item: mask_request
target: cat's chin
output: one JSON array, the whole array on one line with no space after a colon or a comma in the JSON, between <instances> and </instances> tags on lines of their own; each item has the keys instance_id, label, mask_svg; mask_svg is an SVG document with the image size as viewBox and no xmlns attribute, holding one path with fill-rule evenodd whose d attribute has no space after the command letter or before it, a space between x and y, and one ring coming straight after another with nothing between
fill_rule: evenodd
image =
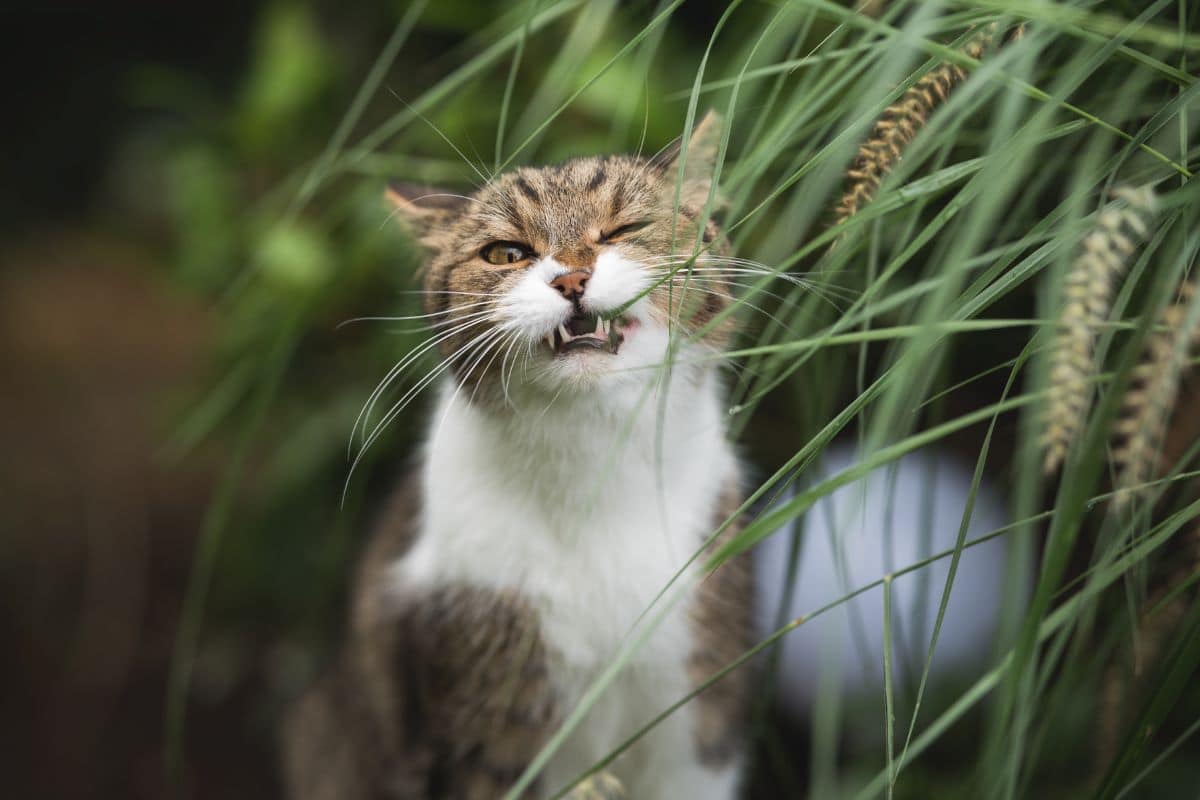
<instances>
[{"instance_id":1,"label":"cat's chin","mask_svg":"<svg viewBox=\"0 0 1200 800\"><path fill-rule=\"evenodd\" d=\"M588 390L598 388L607 382L620 380L626 366L626 360L619 351L613 352L607 346L569 346L556 350L538 370L540 384L556 391L566 388Z\"/></svg>"}]
</instances>

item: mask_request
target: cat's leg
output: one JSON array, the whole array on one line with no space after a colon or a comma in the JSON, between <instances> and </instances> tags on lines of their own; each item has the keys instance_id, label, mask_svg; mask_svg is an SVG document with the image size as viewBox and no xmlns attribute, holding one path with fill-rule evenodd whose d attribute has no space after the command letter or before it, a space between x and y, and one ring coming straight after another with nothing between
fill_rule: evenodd
<instances>
[{"instance_id":1,"label":"cat's leg","mask_svg":"<svg viewBox=\"0 0 1200 800\"><path fill-rule=\"evenodd\" d=\"M357 629L334 668L306 693L289 714L283 730L284 771L288 797L298 800L494 800L505 795L556 728L560 718L541 646L537 621L517 595L457 586L411 595ZM597 793L609 786L601 780L593 785L596 800L620 796ZM523 798L539 798L540 781Z\"/></svg>"},{"instance_id":2,"label":"cat's leg","mask_svg":"<svg viewBox=\"0 0 1200 800\"><path fill-rule=\"evenodd\" d=\"M397 677L409 699L410 717L403 722L408 740L432 743L436 754L428 783L430 796L462 800L493 800L506 794L560 723L560 711L545 655L538 618L519 593L466 586L440 587L405 599L406 610L399 626L396 651ZM540 781L524 797L539 797Z\"/></svg>"},{"instance_id":3,"label":"cat's leg","mask_svg":"<svg viewBox=\"0 0 1200 800\"><path fill-rule=\"evenodd\" d=\"M387 723L391 713L379 713L385 709L396 711L364 678L355 656L362 655L350 646L335 665L291 706L281 728L282 775L286 798L298 800L427 800L426 785L433 752L421 743L398 741L395 728Z\"/></svg>"},{"instance_id":4,"label":"cat's leg","mask_svg":"<svg viewBox=\"0 0 1200 800\"><path fill-rule=\"evenodd\" d=\"M331 673L309 689L289 710L281 730L282 776L285 786L285 796L294 800L365 800L371 797L371 775L343 714L339 697L338 675Z\"/></svg>"}]
</instances>

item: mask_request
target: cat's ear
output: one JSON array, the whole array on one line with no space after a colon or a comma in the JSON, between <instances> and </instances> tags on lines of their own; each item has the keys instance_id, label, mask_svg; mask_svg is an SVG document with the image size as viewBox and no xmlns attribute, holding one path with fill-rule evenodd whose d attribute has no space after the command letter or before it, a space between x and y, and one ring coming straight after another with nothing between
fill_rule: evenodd
<instances>
[{"instance_id":1,"label":"cat's ear","mask_svg":"<svg viewBox=\"0 0 1200 800\"><path fill-rule=\"evenodd\" d=\"M464 196L429 186L395 181L388 183L384 197L392 209L392 216L408 228L423 245L435 249L439 247L441 237L451 229L454 221L461 213L469 200Z\"/></svg>"},{"instance_id":2,"label":"cat's ear","mask_svg":"<svg viewBox=\"0 0 1200 800\"><path fill-rule=\"evenodd\" d=\"M695 205L703 205L710 191L723 130L723 117L710 109L695 126L690 135L676 140L651 160L650 164L661 171L664 183L673 189L682 174L682 201Z\"/></svg>"}]
</instances>

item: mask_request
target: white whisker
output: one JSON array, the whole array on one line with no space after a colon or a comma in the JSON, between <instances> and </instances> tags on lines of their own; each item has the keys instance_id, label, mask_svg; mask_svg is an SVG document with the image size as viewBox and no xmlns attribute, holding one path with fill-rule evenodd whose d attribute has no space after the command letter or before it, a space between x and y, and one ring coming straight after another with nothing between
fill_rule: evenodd
<instances>
[{"instance_id":1,"label":"white whisker","mask_svg":"<svg viewBox=\"0 0 1200 800\"><path fill-rule=\"evenodd\" d=\"M431 441L437 441L441 428L455 401L476 367L493 347L499 342L503 341L504 333L503 329L492 329L487 337L473 349L480 351L457 382L456 387L449 401L446 405L446 410L433 430ZM481 383L477 382L472 392L469 402L473 402L475 395ZM487 366L483 369L486 373Z\"/></svg>"},{"instance_id":2,"label":"white whisker","mask_svg":"<svg viewBox=\"0 0 1200 800\"><path fill-rule=\"evenodd\" d=\"M446 358L433 368L412 387L393 405L363 442L348 471L343 490L343 500L357 466L371 446L390 422L396 418L412 400L453 363L462 353L469 353L476 343L496 333L496 329L492 328L480 334Z\"/></svg>"},{"instance_id":3,"label":"white whisker","mask_svg":"<svg viewBox=\"0 0 1200 800\"><path fill-rule=\"evenodd\" d=\"M479 301L456 307L449 312L434 312L425 314L413 315L385 316L367 316L351 318L343 321L336 326L334 330L338 330L347 325L362 322L372 322L409 321L427 319L444 316L448 313L455 311L485 306L491 303L487 301Z\"/></svg>"},{"instance_id":4,"label":"white whisker","mask_svg":"<svg viewBox=\"0 0 1200 800\"><path fill-rule=\"evenodd\" d=\"M682 268L673 270L669 264L665 270L661 264L653 267L661 275L678 275L693 276L699 273L705 274L759 276L780 279L811 292L836 309L842 310L842 307L831 298L835 298L844 302L852 301L857 295L852 290L833 284L823 284L785 272L776 271L765 268L736 267L684 266L689 260L675 262Z\"/></svg>"},{"instance_id":5,"label":"white whisker","mask_svg":"<svg viewBox=\"0 0 1200 800\"><path fill-rule=\"evenodd\" d=\"M442 331L430 337L415 348L389 371L368 398L356 419L351 431L347 455L348 459L353 446L354 434L362 423L364 438L366 434L366 423L378 399L395 378L406 368L431 349L446 340L478 323L478 320L473 319L466 321L459 321L459 325L446 331Z\"/></svg>"},{"instance_id":6,"label":"white whisker","mask_svg":"<svg viewBox=\"0 0 1200 800\"><path fill-rule=\"evenodd\" d=\"M484 377L490 369L496 358L503 352L507 337L502 331L502 335L493 340L482 352L476 361L470 368L462 380L463 384L473 371L476 365L491 350L495 347L495 351L492 356L483 367L480 373L480 378L471 394L470 401L473 402Z\"/></svg>"},{"instance_id":7,"label":"white whisker","mask_svg":"<svg viewBox=\"0 0 1200 800\"><path fill-rule=\"evenodd\" d=\"M495 298L495 293L475 292L467 292L455 290L401 290L398 294L441 295L479 297Z\"/></svg>"},{"instance_id":8,"label":"white whisker","mask_svg":"<svg viewBox=\"0 0 1200 800\"><path fill-rule=\"evenodd\" d=\"M502 391L506 407L511 405L509 391L509 382L511 378L512 372L515 368L517 361L517 357L513 357L512 363L507 374L505 368L510 356L513 356L514 347L521 342L520 337L513 335L505 353L504 357L501 363L500 372ZM531 352L531 346L528 352Z\"/></svg>"}]
</instances>

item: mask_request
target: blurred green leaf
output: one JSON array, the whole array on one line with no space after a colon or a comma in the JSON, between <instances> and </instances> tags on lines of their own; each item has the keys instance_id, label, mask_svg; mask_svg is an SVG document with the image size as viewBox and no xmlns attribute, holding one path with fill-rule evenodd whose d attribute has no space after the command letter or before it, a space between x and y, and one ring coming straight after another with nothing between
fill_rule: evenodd
<instances>
[{"instance_id":1,"label":"blurred green leaf","mask_svg":"<svg viewBox=\"0 0 1200 800\"><path fill-rule=\"evenodd\" d=\"M179 147L169 155L166 165L168 200L178 239L177 257L180 277L187 284L206 291L222 285L241 265L238 244L240 239L238 183L236 174L219 149L210 144L196 143Z\"/></svg>"},{"instance_id":2,"label":"blurred green leaf","mask_svg":"<svg viewBox=\"0 0 1200 800\"><path fill-rule=\"evenodd\" d=\"M270 286L286 291L311 291L324 285L333 273L335 259L330 245L326 238L313 227L299 222L277 224L265 234L258 247L256 262L260 266L261 273Z\"/></svg>"},{"instance_id":3,"label":"blurred green leaf","mask_svg":"<svg viewBox=\"0 0 1200 800\"><path fill-rule=\"evenodd\" d=\"M296 135L294 129L321 94L333 82L335 61L327 43L318 31L311 8L298 3L281 2L268 8L261 23L254 50L254 56L239 107L236 129L240 139L249 154L267 154Z\"/></svg>"}]
</instances>

